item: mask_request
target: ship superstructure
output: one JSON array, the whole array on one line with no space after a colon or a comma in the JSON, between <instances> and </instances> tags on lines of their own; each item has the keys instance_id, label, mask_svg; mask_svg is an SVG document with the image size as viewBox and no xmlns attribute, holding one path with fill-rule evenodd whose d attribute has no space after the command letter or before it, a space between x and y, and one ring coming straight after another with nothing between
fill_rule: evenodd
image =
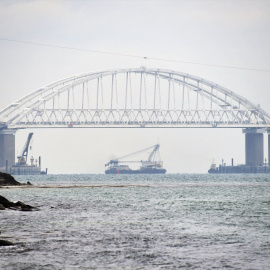
<instances>
[{"instance_id":1,"label":"ship superstructure","mask_svg":"<svg viewBox=\"0 0 270 270\"><path fill-rule=\"evenodd\" d=\"M156 145L146 148L130 154L128 154L118 158L110 160L105 166L106 167L105 172L107 174L162 174L166 173L166 171L163 167L163 163L161 160L159 150L160 146L161 145L157 144ZM152 150L150 154L147 159L148 160L130 160L130 158L139 154L149 151L150 150ZM140 163L141 165L139 169L135 170L131 169L127 164L128 163Z\"/></svg>"}]
</instances>

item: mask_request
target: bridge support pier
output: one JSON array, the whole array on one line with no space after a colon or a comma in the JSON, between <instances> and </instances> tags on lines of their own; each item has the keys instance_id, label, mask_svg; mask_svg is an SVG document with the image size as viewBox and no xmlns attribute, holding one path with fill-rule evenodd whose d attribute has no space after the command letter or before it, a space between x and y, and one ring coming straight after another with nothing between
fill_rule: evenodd
<instances>
[{"instance_id":1,"label":"bridge support pier","mask_svg":"<svg viewBox=\"0 0 270 270\"><path fill-rule=\"evenodd\" d=\"M267 163L268 161L268 166L270 166L270 129L268 129L268 160Z\"/></svg>"},{"instance_id":2,"label":"bridge support pier","mask_svg":"<svg viewBox=\"0 0 270 270\"><path fill-rule=\"evenodd\" d=\"M15 164L15 138L16 130L0 130L0 171L9 173L10 171L11 166Z\"/></svg>"},{"instance_id":3,"label":"bridge support pier","mask_svg":"<svg viewBox=\"0 0 270 270\"><path fill-rule=\"evenodd\" d=\"M264 129L250 128L242 130L244 134L245 132L245 155L246 165L249 166L262 166L264 162L264 141L263 134L266 130Z\"/></svg>"}]
</instances>

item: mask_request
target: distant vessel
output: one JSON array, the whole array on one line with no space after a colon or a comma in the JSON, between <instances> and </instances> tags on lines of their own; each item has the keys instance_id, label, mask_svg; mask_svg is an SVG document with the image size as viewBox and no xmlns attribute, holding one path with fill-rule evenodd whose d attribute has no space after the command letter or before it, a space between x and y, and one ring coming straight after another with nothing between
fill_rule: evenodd
<instances>
[{"instance_id":1,"label":"distant vessel","mask_svg":"<svg viewBox=\"0 0 270 270\"><path fill-rule=\"evenodd\" d=\"M39 157L39 164L37 164L37 159L35 163L35 158L34 160L33 155L30 159L30 165L27 164L29 146L31 150L31 148L30 144L33 134L34 133L29 133L27 140L24 146L20 156L17 157L18 159L17 163L11 167L11 172L9 172L13 175L41 175L47 174L47 168L46 171L41 171L41 157Z\"/></svg>"},{"instance_id":2,"label":"distant vessel","mask_svg":"<svg viewBox=\"0 0 270 270\"><path fill-rule=\"evenodd\" d=\"M229 166L222 162L222 164L217 167L215 163L212 163L209 170L208 169L208 173L213 174L224 174L233 173L231 174L240 173L245 173L249 174L264 173L269 174L270 172L270 166L266 163L260 166L256 166L240 165L236 165L236 167L233 163L233 158L231 166L229 164Z\"/></svg>"},{"instance_id":3,"label":"distant vessel","mask_svg":"<svg viewBox=\"0 0 270 270\"><path fill-rule=\"evenodd\" d=\"M219 172L218 168L217 168L215 163L212 163L209 170L208 169L208 173L218 173Z\"/></svg>"},{"instance_id":4,"label":"distant vessel","mask_svg":"<svg viewBox=\"0 0 270 270\"><path fill-rule=\"evenodd\" d=\"M163 168L163 163L160 159L159 149L161 145L157 144L155 145L136 152L126 155L116 159L111 160L104 166L106 167L105 172L107 174L165 174L167 170ZM124 161L123 159L129 158L136 155L146 151L151 150L152 148L152 151L146 161L140 160L142 161L132 161L134 160ZM131 169L128 165L121 165L118 163L141 163L141 165L139 169L135 170Z\"/></svg>"}]
</instances>

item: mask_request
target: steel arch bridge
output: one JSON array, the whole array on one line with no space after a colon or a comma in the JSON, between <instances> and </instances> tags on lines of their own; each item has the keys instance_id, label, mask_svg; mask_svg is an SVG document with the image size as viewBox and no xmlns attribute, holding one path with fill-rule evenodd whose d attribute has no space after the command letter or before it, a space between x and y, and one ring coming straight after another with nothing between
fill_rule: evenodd
<instances>
[{"instance_id":1,"label":"steel arch bridge","mask_svg":"<svg viewBox=\"0 0 270 270\"><path fill-rule=\"evenodd\" d=\"M270 115L260 107L235 93L219 85L195 76L175 71L142 67L138 68L111 70L83 74L58 81L37 90L11 104L0 112L0 128L5 129L63 127L214 127L261 128L270 127Z\"/></svg>"}]
</instances>

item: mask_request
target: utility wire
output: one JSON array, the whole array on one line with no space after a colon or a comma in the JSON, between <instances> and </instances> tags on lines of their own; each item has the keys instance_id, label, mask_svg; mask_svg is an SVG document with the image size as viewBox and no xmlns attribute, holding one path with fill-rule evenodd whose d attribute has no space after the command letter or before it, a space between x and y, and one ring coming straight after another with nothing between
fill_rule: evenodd
<instances>
[{"instance_id":1,"label":"utility wire","mask_svg":"<svg viewBox=\"0 0 270 270\"><path fill-rule=\"evenodd\" d=\"M233 66L220 65L203 63L186 61L181 60L177 60L161 58L144 56L127 54L111 52L95 50L71 47L56 45L55 45L33 42L3 38L0 37L0 40L5 41L20 43L34 45L49 47L64 49L72 50L89 52L102 54L115 55L119 56L136 58L161 61L168 62L180 63L196 65L200 65L205 66L222 68L235 69L251 71L266 72L270 72L270 70L261 69L255 68L248 68Z\"/></svg>"}]
</instances>

